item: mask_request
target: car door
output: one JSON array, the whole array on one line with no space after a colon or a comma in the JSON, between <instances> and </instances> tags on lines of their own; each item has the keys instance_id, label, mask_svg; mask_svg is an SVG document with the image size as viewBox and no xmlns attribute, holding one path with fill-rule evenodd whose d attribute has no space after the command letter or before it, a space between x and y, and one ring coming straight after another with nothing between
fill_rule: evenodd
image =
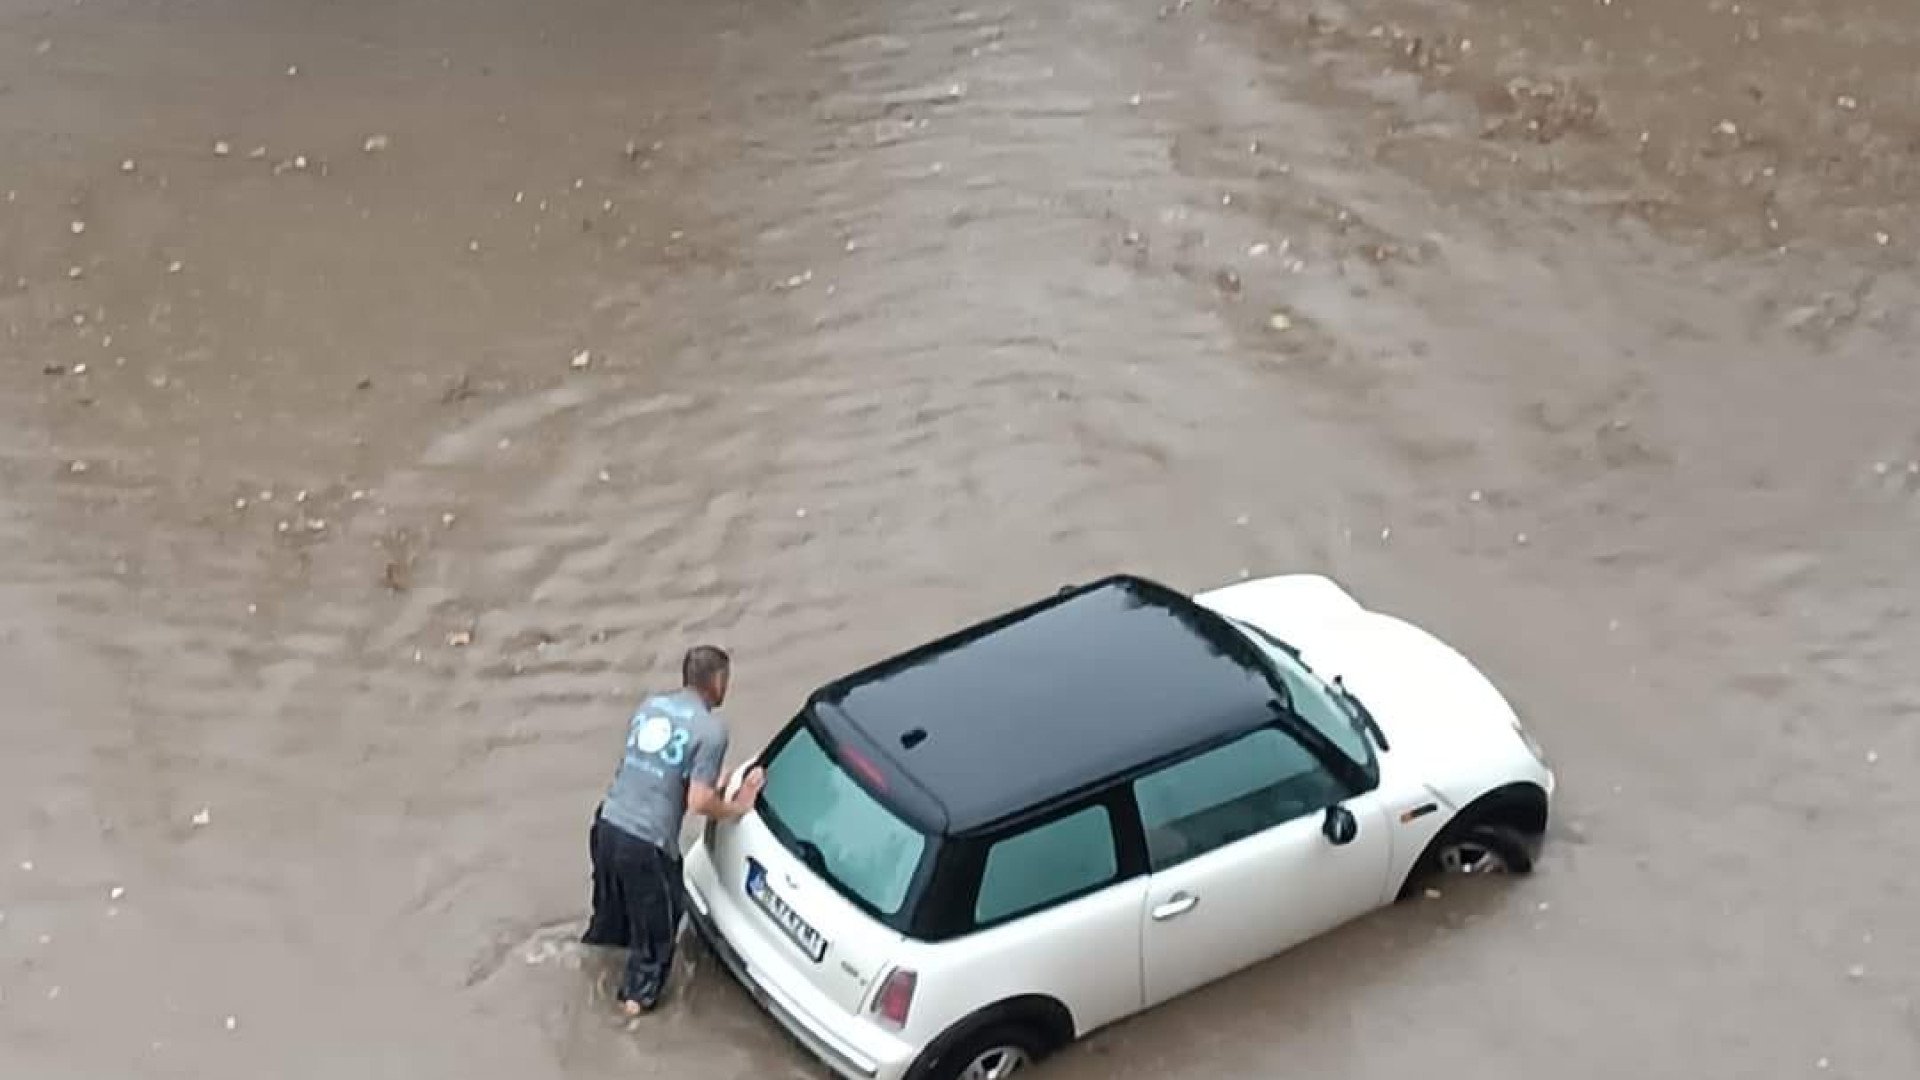
<instances>
[{"instance_id":1,"label":"car door","mask_svg":"<svg viewBox=\"0 0 1920 1080\"><path fill-rule=\"evenodd\" d=\"M1152 869L1141 923L1145 1004L1155 1005L1269 957L1376 907L1380 902L1391 853L1390 837L1371 793L1353 797L1347 785L1291 733L1276 724L1140 776L1132 785ZM1338 803L1354 814L1359 829L1348 843L1336 844L1322 832L1327 808Z\"/></svg>"},{"instance_id":2,"label":"car door","mask_svg":"<svg viewBox=\"0 0 1920 1080\"><path fill-rule=\"evenodd\" d=\"M1006 997L1042 994L1065 1003L1082 1033L1139 1011L1142 1001L1139 916L1148 882L1133 845L1122 842L1116 833L1133 811L1121 792L1109 792L1076 807L1060 809L1007 831L985 844L971 917L975 932L954 948L967 952L965 989L974 998L973 1007Z\"/></svg>"}]
</instances>

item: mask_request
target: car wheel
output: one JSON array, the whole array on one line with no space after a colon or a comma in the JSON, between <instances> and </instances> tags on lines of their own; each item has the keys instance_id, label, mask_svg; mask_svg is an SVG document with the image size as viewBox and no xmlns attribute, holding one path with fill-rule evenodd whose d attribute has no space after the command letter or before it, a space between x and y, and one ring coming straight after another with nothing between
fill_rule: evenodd
<instances>
[{"instance_id":1,"label":"car wheel","mask_svg":"<svg viewBox=\"0 0 1920 1080\"><path fill-rule=\"evenodd\" d=\"M928 1075L928 1080L1003 1080L1008 1077L1023 1076L1045 1056L1045 1044L1027 1028L1011 1025L993 1025L958 1043Z\"/></svg>"},{"instance_id":2,"label":"car wheel","mask_svg":"<svg viewBox=\"0 0 1920 1080\"><path fill-rule=\"evenodd\" d=\"M1478 824L1469 826L1443 838L1432 853L1431 871L1445 875L1525 874L1532 870L1532 857L1524 840L1517 831L1505 826Z\"/></svg>"},{"instance_id":3,"label":"car wheel","mask_svg":"<svg viewBox=\"0 0 1920 1080\"><path fill-rule=\"evenodd\" d=\"M1532 852L1521 831L1508 826L1480 823L1451 826L1435 839L1407 879L1399 896L1403 900L1413 895L1418 887L1431 878L1443 876L1481 876L1530 873L1533 868Z\"/></svg>"}]
</instances>

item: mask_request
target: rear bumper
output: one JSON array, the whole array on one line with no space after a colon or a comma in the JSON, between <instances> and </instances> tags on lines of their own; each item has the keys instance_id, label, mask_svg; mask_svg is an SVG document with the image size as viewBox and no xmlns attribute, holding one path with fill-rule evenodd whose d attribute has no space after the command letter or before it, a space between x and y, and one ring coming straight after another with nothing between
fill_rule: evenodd
<instances>
[{"instance_id":1,"label":"rear bumper","mask_svg":"<svg viewBox=\"0 0 1920 1080\"><path fill-rule=\"evenodd\" d=\"M724 928L738 912L722 898L711 894L718 884L703 846L697 846L686 861L686 886L689 920L701 941L729 973L800 1045L844 1080L901 1080L913 1060L911 1050L902 1045L897 1053L875 1054L834 1031L792 994L761 974L745 950L753 946L734 942Z\"/></svg>"}]
</instances>

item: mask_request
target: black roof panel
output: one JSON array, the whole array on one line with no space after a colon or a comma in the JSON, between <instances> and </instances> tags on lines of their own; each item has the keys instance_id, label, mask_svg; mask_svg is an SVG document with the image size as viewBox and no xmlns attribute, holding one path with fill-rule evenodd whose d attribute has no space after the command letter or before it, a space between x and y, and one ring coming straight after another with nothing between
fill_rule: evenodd
<instances>
[{"instance_id":1,"label":"black roof panel","mask_svg":"<svg viewBox=\"0 0 1920 1080\"><path fill-rule=\"evenodd\" d=\"M1218 616L1171 589L1138 577L1118 576L1068 591L961 631L842 678L813 695L817 716L832 728L850 727L924 798L909 798L899 808L931 831L959 835L1045 805L1199 744L1249 730L1272 719L1276 692L1252 645Z\"/></svg>"}]
</instances>

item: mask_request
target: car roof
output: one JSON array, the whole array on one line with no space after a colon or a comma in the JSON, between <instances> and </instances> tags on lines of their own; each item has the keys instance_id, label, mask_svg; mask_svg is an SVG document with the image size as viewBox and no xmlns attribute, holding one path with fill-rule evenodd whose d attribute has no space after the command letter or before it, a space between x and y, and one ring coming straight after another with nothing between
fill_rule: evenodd
<instances>
[{"instance_id":1,"label":"car roof","mask_svg":"<svg viewBox=\"0 0 1920 1080\"><path fill-rule=\"evenodd\" d=\"M1139 576L1117 575L1059 593L872 665L823 687L810 700L816 718L844 743L847 735L886 763L882 770L915 789L911 797L887 800L923 829L938 834L965 835L1058 803L1196 747L1251 730L1273 719L1277 705L1273 677L1253 645L1220 616L1174 590Z\"/></svg>"}]
</instances>

